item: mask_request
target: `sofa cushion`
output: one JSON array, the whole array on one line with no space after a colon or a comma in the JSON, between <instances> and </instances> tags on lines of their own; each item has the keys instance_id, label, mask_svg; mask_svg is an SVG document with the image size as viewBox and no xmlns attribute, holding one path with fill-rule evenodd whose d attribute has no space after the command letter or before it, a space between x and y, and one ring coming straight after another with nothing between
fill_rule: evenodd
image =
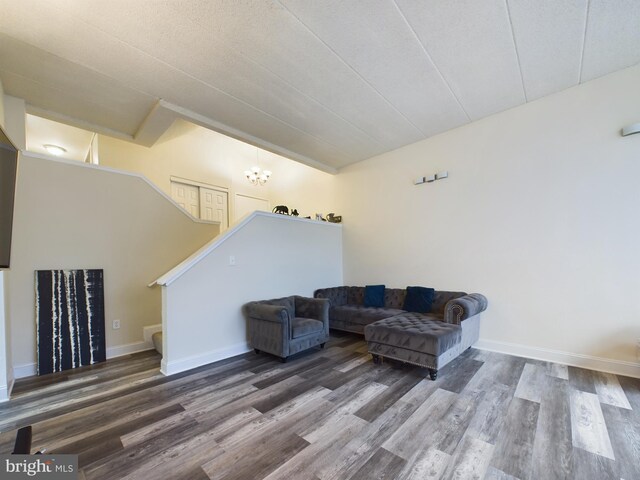
<instances>
[{"instance_id":1,"label":"sofa cushion","mask_svg":"<svg viewBox=\"0 0 640 480\"><path fill-rule=\"evenodd\" d=\"M348 289L347 300L346 304L351 305L364 305L364 296L365 288L357 286L350 286L346 288Z\"/></svg>"},{"instance_id":2,"label":"sofa cushion","mask_svg":"<svg viewBox=\"0 0 640 480\"><path fill-rule=\"evenodd\" d=\"M334 320L349 323L364 325L374 322L381 319L391 317L405 312L403 310L384 308L373 308L365 307L362 305L343 305L345 306L331 307L329 313L330 322Z\"/></svg>"},{"instance_id":3,"label":"sofa cushion","mask_svg":"<svg viewBox=\"0 0 640 480\"><path fill-rule=\"evenodd\" d=\"M388 308L403 310L404 301L406 296L406 290L402 289L386 288L385 293L384 306Z\"/></svg>"},{"instance_id":4,"label":"sofa cushion","mask_svg":"<svg viewBox=\"0 0 640 480\"><path fill-rule=\"evenodd\" d=\"M320 332L323 330L323 322L317 320L305 318L296 317L291 321L292 333L292 338L298 338L307 335Z\"/></svg>"},{"instance_id":5,"label":"sofa cushion","mask_svg":"<svg viewBox=\"0 0 640 480\"><path fill-rule=\"evenodd\" d=\"M404 303L404 310L412 312L426 313L430 312L434 298L435 290L432 288L414 286L414 287L409 286L406 290L406 295Z\"/></svg>"},{"instance_id":6,"label":"sofa cushion","mask_svg":"<svg viewBox=\"0 0 640 480\"><path fill-rule=\"evenodd\" d=\"M343 305L348 303L348 287L344 286L339 287L333 287L329 288L319 289L314 292L314 298L327 298L330 302L331 305Z\"/></svg>"},{"instance_id":7,"label":"sofa cushion","mask_svg":"<svg viewBox=\"0 0 640 480\"><path fill-rule=\"evenodd\" d=\"M392 317L383 319L366 326L364 330L366 341L401 348L407 350L438 356L457 344L461 341L461 334L462 328L458 325L446 323L415 312L409 312Z\"/></svg>"},{"instance_id":8,"label":"sofa cushion","mask_svg":"<svg viewBox=\"0 0 640 480\"><path fill-rule=\"evenodd\" d=\"M364 302L364 307L374 307L376 308L385 306L385 285L365 285Z\"/></svg>"}]
</instances>

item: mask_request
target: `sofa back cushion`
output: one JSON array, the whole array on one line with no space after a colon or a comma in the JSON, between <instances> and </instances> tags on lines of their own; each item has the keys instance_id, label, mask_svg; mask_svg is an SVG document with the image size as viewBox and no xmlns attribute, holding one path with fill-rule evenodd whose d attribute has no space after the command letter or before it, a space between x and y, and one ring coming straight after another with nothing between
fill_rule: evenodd
<instances>
[{"instance_id":1,"label":"sofa back cushion","mask_svg":"<svg viewBox=\"0 0 640 480\"><path fill-rule=\"evenodd\" d=\"M324 298L328 299L331 306L339 306L347 304L348 298L348 287L344 286L335 287L319 289L314 292L314 298Z\"/></svg>"},{"instance_id":2,"label":"sofa back cushion","mask_svg":"<svg viewBox=\"0 0 640 480\"><path fill-rule=\"evenodd\" d=\"M352 305L364 305L364 298L365 288L356 286L347 287L348 292L347 299L347 304Z\"/></svg>"},{"instance_id":3,"label":"sofa back cushion","mask_svg":"<svg viewBox=\"0 0 640 480\"><path fill-rule=\"evenodd\" d=\"M402 310L404 304L406 293L406 289L402 289L386 288L385 291L385 307L387 308L398 309Z\"/></svg>"}]
</instances>

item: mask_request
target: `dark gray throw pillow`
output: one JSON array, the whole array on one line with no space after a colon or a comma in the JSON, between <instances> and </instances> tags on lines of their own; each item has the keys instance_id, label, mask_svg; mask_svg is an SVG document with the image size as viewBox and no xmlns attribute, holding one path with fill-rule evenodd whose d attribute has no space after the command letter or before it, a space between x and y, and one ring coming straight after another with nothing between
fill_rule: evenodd
<instances>
[{"instance_id":1,"label":"dark gray throw pillow","mask_svg":"<svg viewBox=\"0 0 640 480\"><path fill-rule=\"evenodd\" d=\"M406 295L403 308L407 311L421 313L427 313L431 311L435 293L435 289L431 288L416 286L408 286L406 290Z\"/></svg>"},{"instance_id":2,"label":"dark gray throw pillow","mask_svg":"<svg viewBox=\"0 0 640 480\"><path fill-rule=\"evenodd\" d=\"M384 307L384 303L385 285L365 285L364 302L364 307L373 307L377 308Z\"/></svg>"}]
</instances>

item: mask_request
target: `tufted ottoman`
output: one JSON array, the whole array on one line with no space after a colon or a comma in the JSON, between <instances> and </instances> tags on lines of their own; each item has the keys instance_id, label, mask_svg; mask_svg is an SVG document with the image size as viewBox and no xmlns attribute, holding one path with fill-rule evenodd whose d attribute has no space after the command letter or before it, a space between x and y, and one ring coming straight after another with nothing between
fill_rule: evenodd
<instances>
[{"instance_id":1,"label":"tufted ottoman","mask_svg":"<svg viewBox=\"0 0 640 480\"><path fill-rule=\"evenodd\" d=\"M458 356L461 352L462 327L458 325L447 323L443 321L430 319L419 313L408 312L371 323L365 327L364 331L369 353L372 355L374 363L378 363L381 356L428 368L431 379L436 380L438 369L442 367Z\"/></svg>"}]
</instances>

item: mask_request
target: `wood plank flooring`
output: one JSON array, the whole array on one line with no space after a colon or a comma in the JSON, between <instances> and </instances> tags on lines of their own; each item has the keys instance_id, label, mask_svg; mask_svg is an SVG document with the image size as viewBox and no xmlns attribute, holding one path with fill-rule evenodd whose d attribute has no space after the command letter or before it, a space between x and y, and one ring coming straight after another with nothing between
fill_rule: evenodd
<instances>
[{"instance_id":1,"label":"wood plank flooring","mask_svg":"<svg viewBox=\"0 0 640 480\"><path fill-rule=\"evenodd\" d=\"M640 380L472 349L440 371L438 381L432 382L424 369L391 362L375 365L370 361L362 337L334 332L325 349L306 352L283 364L270 355L246 354L167 378L159 373L160 356L151 352L122 357L103 364L17 382L12 401L0 405L0 453L10 453L18 427L33 424L33 449L46 448L48 453L78 453L82 476L86 480L109 479L310 479L487 479L551 480L560 479L640 479Z\"/></svg>"}]
</instances>

